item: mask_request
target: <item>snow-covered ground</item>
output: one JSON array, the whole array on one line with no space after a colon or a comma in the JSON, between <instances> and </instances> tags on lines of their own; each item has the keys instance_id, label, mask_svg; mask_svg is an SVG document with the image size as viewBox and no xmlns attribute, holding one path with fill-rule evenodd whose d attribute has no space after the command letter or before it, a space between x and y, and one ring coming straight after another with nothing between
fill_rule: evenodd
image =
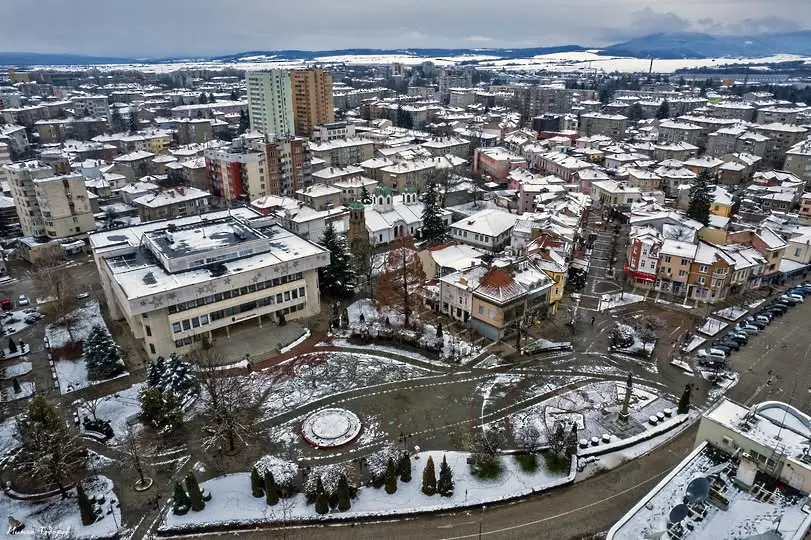
<instances>
[{"instance_id":1,"label":"snow-covered ground","mask_svg":"<svg viewBox=\"0 0 811 540\"><path fill-rule=\"evenodd\" d=\"M305 328L303 334L298 338L286 346L281 348L279 352L283 354L293 349L302 343L311 336L311 331L307 328Z\"/></svg>"},{"instance_id":2,"label":"snow-covered ground","mask_svg":"<svg viewBox=\"0 0 811 540\"><path fill-rule=\"evenodd\" d=\"M115 436L108 442L114 444L119 442L126 433L128 425L132 425L135 430L140 425L135 421L140 411L139 394L145 383L138 383L126 389L111 395L100 398L96 407L96 417L100 420L110 421ZM81 417L88 416L93 417L81 402L77 402L77 409Z\"/></svg>"},{"instance_id":3,"label":"snow-covered ground","mask_svg":"<svg viewBox=\"0 0 811 540\"><path fill-rule=\"evenodd\" d=\"M683 351L688 353L692 352L701 346L706 342L706 339L698 335L693 334L688 341L682 348Z\"/></svg>"},{"instance_id":4,"label":"snow-covered ground","mask_svg":"<svg viewBox=\"0 0 811 540\"><path fill-rule=\"evenodd\" d=\"M70 332L63 326L57 323L51 324L46 327L45 334L50 348L54 349L63 347L71 341L71 334L74 341L79 342L87 338L94 326L99 325L106 328L100 309L98 302L94 300L73 311L75 322Z\"/></svg>"},{"instance_id":5,"label":"snow-covered ground","mask_svg":"<svg viewBox=\"0 0 811 540\"><path fill-rule=\"evenodd\" d=\"M434 375L436 372L387 358L342 352L328 352L324 351L298 356L249 379L259 387L255 390L261 392L269 391L263 406L263 416L269 417L295 408L312 401L328 396L352 390L391 382L409 380Z\"/></svg>"},{"instance_id":6,"label":"snow-covered ground","mask_svg":"<svg viewBox=\"0 0 811 540\"><path fill-rule=\"evenodd\" d=\"M31 362L19 362L10 365L4 368L0 373L0 378L6 379L10 379L16 377L24 375L32 371L32 366Z\"/></svg>"},{"instance_id":7,"label":"snow-covered ground","mask_svg":"<svg viewBox=\"0 0 811 540\"><path fill-rule=\"evenodd\" d=\"M2 325L8 335L14 337L13 335L30 326L28 323L24 322L25 319L34 308L27 308L28 312L22 309L8 312L2 312L7 315L2 320ZM8 346L7 341L2 344ZM15 322L8 322L13 320Z\"/></svg>"},{"instance_id":8,"label":"snow-covered ground","mask_svg":"<svg viewBox=\"0 0 811 540\"><path fill-rule=\"evenodd\" d=\"M90 385L86 364L84 357L74 360L66 360L54 359L54 364L57 375L59 385L60 393L65 394L84 388ZM125 371L114 378L126 377L130 374ZM96 381L100 383L105 381Z\"/></svg>"},{"instance_id":9,"label":"snow-covered ground","mask_svg":"<svg viewBox=\"0 0 811 540\"><path fill-rule=\"evenodd\" d=\"M365 298L356 301L347 308L350 327L356 327L360 324L360 315L363 314L364 323L371 326L377 323L382 323L387 319L393 327L404 327L404 318L401 314L388 310L380 312L371 299ZM443 331L443 345L441 356L448 359L452 358L462 364L479 355L483 350L479 347L474 346L457 336L452 335L447 331ZM424 335L434 337L437 333L437 328L430 324L423 324Z\"/></svg>"},{"instance_id":10,"label":"snow-covered ground","mask_svg":"<svg viewBox=\"0 0 811 540\"><path fill-rule=\"evenodd\" d=\"M730 307L716 311L712 314L727 320L734 321L744 316L747 312L748 314L748 309L744 307L738 306Z\"/></svg>"},{"instance_id":11,"label":"snow-covered ground","mask_svg":"<svg viewBox=\"0 0 811 540\"><path fill-rule=\"evenodd\" d=\"M318 346L326 346L330 345L343 348L352 349L377 351L389 353L416 360L441 367L447 367L449 364L440 360L423 355L416 351L404 349L392 346L383 345L375 343L363 344L353 343L346 339L336 338L329 342L319 343Z\"/></svg>"},{"instance_id":12,"label":"snow-covered ground","mask_svg":"<svg viewBox=\"0 0 811 540\"><path fill-rule=\"evenodd\" d=\"M105 502L101 504L103 518L88 526L82 526L79 508L75 495L64 500L58 495L45 502L34 503L12 499L0 491L0 512L5 518L12 516L24 524L26 529L14 537L25 538L43 528L50 529L52 536L42 536L48 538L71 538L84 539L113 537L118 529L116 523L121 524L121 510L111 504L111 500L117 500L111 480L103 476L97 476L82 483L89 497L103 495ZM0 534L0 538L12 538L4 528ZM111 509L112 514L106 513Z\"/></svg>"},{"instance_id":13,"label":"snow-covered ground","mask_svg":"<svg viewBox=\"0 0 811 540\"><path fill-rule=\"evenodd\" d=\"M605 294L601 297L598 308L599 311L604 311L627 305L629 305L644 301L644 296L633 294L625 292L625 293Z\"/></svg>"},{"instance_id":14,"label":"snow-covered ground","mask_svg":"<svg viewBox=\"0 0 811 540\"><path fill-rule=\"evenodd\" d=\"M4 456L9 451L17 446L17 442L16 438L17 430L16 417L10 417L0 422L0 456Z\"/></svg>"},{"instance_id":15,"label":"snow-covered ground","mask_svg":"<svg viewBox=\"0 0 811 540\"><path fill-rule=\"evenodd\" d=\"M64 347L72 341L77 342L83 341L88 337L94 326L101 326L106 329L106 325L101 314L98 302L94 300L73 311L75 322L68 333L68 328L57 323L48 325L45 330L45 335L49 346L52 350ZM60 392L64 394L86 387L90 384L84 356L74 360L63 359L54 356L53 360ZM114 378L129 376L128 372L123 372Z\"/></svg>"},{"instance_id":16,"label":"snow-covered ground","mask_svg":"<svg viewBox=\"0 0 811 540\"><path fill-rule=\"evenodd\" d=\"M469 454L460 452L424 452L412 460L412 480L408 483L398 482L397 492L389 496L382 488L362 487L348 512L339 513L335 511L322 517L316 514L313 505L307 505L304 494L299 494L272 507L267 506L264 498L252 498L249 473L233 474L203 482L201 486L211 492L213 497L204 510L180 516L169 513L161 527L162 530L176 530L207 525L242 524L276 522L287 520L304 521L325 519L351 519L363 517L407 514L417 512L432 511L485 503L517 497L546 489L573 481L575 470L568 475L550 473L543 468L543 458L536 473L524 473L512 456L502 456L503 474L496 480L480 480L471 475L466 460ZM433 458L437 475L444 455L452 469L455 485L454 493L452 497L428 496L421 493L422 472L429 455Z\"/></svg>"},{"instance_id":17,"label":"snow-covered ground","mask_svg":"<svg viewBox=\"0 0 811 540\"><path fill-rule=\"evenodd\" d=\"M692 375L694 372L690 365L686 362L682 360L673 358L670 363L675 366L689 374Z\"/></svg>"},{"instance_id":18,"label":"snow-covered ground","mask_svg":"<svg viewBox=\"0 0 811 540\"><path fill-rule=\"evenodd\" d=\"M3 401L12 401L32 397L36 389L35 382L20 381L20 393L15 393L12 385L10 385L3 389Z\"/></svg>"},{"instance_id":19,"label":"snow-covered ground","mask_svg":"<svg viewBox=\"0 0 811 540\"><path fill-rule=\"evenodd\" d=\"M709 317L703 321L703 324L696 330L700 333L710 336L714 336L724 329L728 327L728 324L718 319Z\"/></svg>"}]
</instances>

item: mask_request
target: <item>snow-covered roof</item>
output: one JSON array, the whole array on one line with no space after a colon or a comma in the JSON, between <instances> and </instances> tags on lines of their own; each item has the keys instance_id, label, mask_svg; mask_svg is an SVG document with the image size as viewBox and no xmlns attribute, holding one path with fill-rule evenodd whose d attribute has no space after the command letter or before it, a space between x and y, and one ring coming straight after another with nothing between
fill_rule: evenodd
<instances>
[{"instance_id":1,"label":"snow-covered roof","mask_svg":"<svg viewBox=\"0 0 811 540\"><path fill-rule=\"evenodd\" d=\"M452 268L456 270L461 270L472 267L480 261L485 252L475 247L465 244L454 244L434 247L429 249L429 254L439 268Z\"/></svg>"},{"instance_id":2,"label":"snow-covered roof","mask_svg":"<svg viewBox=\"0 0 811 540\"><path fill-rule=\"evenodd\" d=\"M493 237L497 237L513 228L517 219L516 215L496 209L484 209L466 218L464 218L452 224L450 227L474 233L482 234Z\"/></svg>"},{"instance_id":3,"label":"snow-covered roof","mask_svg":"<svg viewBox=\"0 0 811 540\"><path fill-rule=\"evenodd\" d=\"M480 278L478 287L473 291L474 295L482 298L490 302L502 305L506 304L515 300L526 294L524 287L520 284L508 273L504 270L500 268L490 268L487 273Z\"/></svg>"},{"instance_id":4,"label":"snow-covered roof","mask_svg":"<svg viewBox=\"0 0 811 540\"><path fill-rule=\"evenodd\" d=\"M678 256L684 258L691 259L695 258L696 251L698 246L690 242L687 242L670 239L664 239L660 252L664 255Z\"/></svg>"},{"instance_id":5,"label":"snow-covered roof","mask_svg":"<svg viewBox=\"0 0 811 540\"><path fill-rule=\"evenodd\" d=\"M192 187L186 187L184 188L174 188L161 191L153 194L145 195L133 201L134 204L152 208L156 208L206 198L210 196L209 192Z\"/></svg>"}]
</instances>

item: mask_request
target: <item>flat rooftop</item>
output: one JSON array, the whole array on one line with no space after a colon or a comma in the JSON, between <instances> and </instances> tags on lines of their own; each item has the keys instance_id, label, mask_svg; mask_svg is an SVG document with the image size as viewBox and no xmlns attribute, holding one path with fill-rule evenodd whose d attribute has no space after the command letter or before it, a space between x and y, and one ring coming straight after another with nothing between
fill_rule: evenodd
<instances>
[{"instance_id":1,"label":"flat rooftop","mask_svg":"<svg viewBox=\"0 0 811 540\"><path fill-rule=\"evenodd\" d=\"M254 229L245 226L235 220L229 220L224 222L216 222L211 224L201 223L192 224L174 230L166 229L151 231L146 234L147 238L164 254L169 258L184 257L198 253L202 253L233 246L262 238Z\"/></svg>"},{"instance_id":2,"label":"flat rooftop","mask_svg":"<svg viewBox=\"0 0 811 540\"><path fill-rule=\"evenodd\" d=\"M607 540L638 540L646 538L660 538L664 540L763 540L800 539L811 523L811 517L804 508L806 498L798 492L788 489L782 490L755 489L751 492L740 488L734 481L735 462L730 456L716 450L706 443L702 443L615 525L608 533ZM710 487L710 496L703 502L685 502L688 489L692 481L706 477ZM721 501L720 506L710 501ZM724 502L728 505L724 511Z\"/></svg>"}]
</instances>

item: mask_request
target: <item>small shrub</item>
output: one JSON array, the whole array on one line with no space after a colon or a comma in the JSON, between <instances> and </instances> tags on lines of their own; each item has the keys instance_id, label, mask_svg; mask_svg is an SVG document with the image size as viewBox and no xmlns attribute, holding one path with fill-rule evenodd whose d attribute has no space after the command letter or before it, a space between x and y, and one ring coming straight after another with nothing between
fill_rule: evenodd
<instances>
[{"instance_id":1,"label":"small shrub","mask_svg":"<svg viewBox=\"0 0 811 540\"><path fill-rule=\"evenodd\" d=\"M517 463L518 463L522 471L528 473L533 473L537 471L538 466L537 459L535 454L518 454L514 456Z\"/></svg>"},{"instance_id":2,"label":"small shrub","mask_svg":"<svg viewBox=\"0 0 811 540\"><path fill-rule=\"evenodd\" d=\"M496 479L500 477L503 471L503 466L500 456L494 455L478 454L471 464L471 473L476 477L480 479Z\"/></svg>"},{"instance_id":3,"label":"small shrub","mask_svg":"<svg viewBox=\"0 0 811 540\"><path fill-rule=\"evenodd\" d=\"M546 452L544 455L545 465L547 470L554 473L562 473L567 474L570 472L571 460L569 457L551 452Z\"/></svg>"}]
</instances>

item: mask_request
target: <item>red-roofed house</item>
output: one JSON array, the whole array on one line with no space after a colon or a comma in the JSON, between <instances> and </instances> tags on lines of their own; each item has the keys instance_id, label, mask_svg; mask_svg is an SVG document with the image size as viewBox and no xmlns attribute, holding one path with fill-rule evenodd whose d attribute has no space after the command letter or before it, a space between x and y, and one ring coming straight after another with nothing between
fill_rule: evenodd
<instances>
[{"instance_id":1,"label":"red-roofed house","mask_svg":"<svg viewBox=\"0 0 811 540\"><path fill-rule=\"evenodd\" d=\"M512 324L523 316L527 291L505 270L498 268L493 268L480 278L479 285L472 293L472 305L470 325L481 334L494 341L500 340Z\"/></svg>"}]
</instances>

